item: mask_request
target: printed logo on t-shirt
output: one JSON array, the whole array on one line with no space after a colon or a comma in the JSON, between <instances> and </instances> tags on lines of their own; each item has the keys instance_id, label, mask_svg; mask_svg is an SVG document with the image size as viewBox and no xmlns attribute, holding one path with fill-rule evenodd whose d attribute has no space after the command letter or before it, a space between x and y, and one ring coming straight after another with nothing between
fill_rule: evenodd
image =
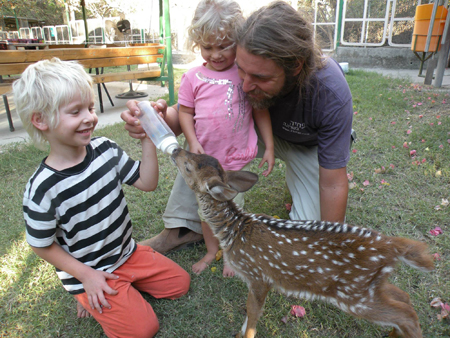
<instances>
[{"instance_id":1,"label":"printed logo on t-shirt","mask_svg":"<svg viewBox=\"0 0 450 338\"><path fill-rule=\"evenodd\" d=\"M283 130L287 131L288 132L303 135L308 135L311 133L307 132L302 131L306 128L306 124L304 123L297 122L293 121L290 121L290 123L286 122L283 122L283 127L282 125Z\"/></svg>"}]
</instances>

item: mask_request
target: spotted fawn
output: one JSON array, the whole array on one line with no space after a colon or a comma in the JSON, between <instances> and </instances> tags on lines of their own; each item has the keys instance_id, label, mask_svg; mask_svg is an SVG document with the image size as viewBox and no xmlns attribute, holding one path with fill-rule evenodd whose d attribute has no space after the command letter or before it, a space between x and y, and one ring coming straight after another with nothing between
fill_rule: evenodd
<instances>
[{"instance_id":1,"label":"spotted fawn","mask_svg":"<svg viewBox=\"0 0 450 338\"><path fill-rule=\"evenodd\" d=\"M394 327L389 337L421 338L422 334L417 315L412 306L408 294L387 281L398 260L427 273L435 268L425 243L398 237L388 237L370 229L332 222L280 220L266 215L246 213L231 201L237 193L247 191L257 182L259 176L250 172L224 171L216 159L207 155L193 154L179 148L172 154L172 158L189 187L195 192L200 210L222 247L225 260L248 285L247 316L242 328L236 337L253 338L256 333L256 323L261 314L268 291L273 288L287 295L312 300L318 299L332 304L349 314L382 325Z\"/></svg>"}]
</instances>

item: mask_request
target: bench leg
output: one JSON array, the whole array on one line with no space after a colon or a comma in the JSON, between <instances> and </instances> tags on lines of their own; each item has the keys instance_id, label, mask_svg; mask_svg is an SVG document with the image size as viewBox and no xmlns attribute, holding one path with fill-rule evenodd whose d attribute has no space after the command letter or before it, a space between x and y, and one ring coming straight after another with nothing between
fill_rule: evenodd
<instances>
[{"instance_id":1,"label":"bench leg","mask_svg":"<svg viewBox=\"0 0 450 338\"><path fill-rule=\"evenodd\" d=\"M100 110L102 114L104 111L102 96L101 85L99 82L97 85L98 91L98 96L99 98ZM96 70L96 75L99 75L99 71L97 67L95 70Z\"/></svg>"},{"instance_id":2,"label":"bench leg","mask_svg":"<svg viewBox=\"0 0 450 338\"><path fill-rule=\"evenodd\" d=\"M105 93L106 93L109 100L112 106L114 106L114 104L111 97L110 96L105 84L103 83L102 83Z\"/></svg>"},{"instance_id":3,"label":"bench leg","mask_svg":"<svg viewBox=\"0 0 450 338\"><path fill-rule=\"evenodd\" d=\"M112 106L114 106L114 104L112 100L106 87L105 83L102 83L103 87L105 91ZM104 69L102 66L101 70L101 74L103 74Z\"/></svg>"},{"instance_id":4,"label":"bench leg","mask_svg":"<svg viewBox=\"0 0 450 338\"><path fill-rule=\"evenodd\" d=\"M9 125L9 128L11 132L15 131L15 127L14 129L11 113L9 107L9 105L7 95L1 95L3 96L3 100L7 116Z\"/></svg>"}]
</instances>

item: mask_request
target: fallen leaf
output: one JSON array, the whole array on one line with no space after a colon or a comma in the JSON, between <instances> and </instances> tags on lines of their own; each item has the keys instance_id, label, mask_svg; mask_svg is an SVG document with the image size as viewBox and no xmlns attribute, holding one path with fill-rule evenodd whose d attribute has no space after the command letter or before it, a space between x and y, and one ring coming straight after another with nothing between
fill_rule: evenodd
<instances>
[{"instance_id":1,"label":"fallen leaf","mask_svg":"<svg viewBox=\"0 0 450 338\"><path fill-rule=\"evenodd\" d=\"M288 319L288 318L289 317L285 316L281 318L281 321L286 324Z\"/></svg>"},{"instance_id":2,"label":"fallen leaf","mask_svg":"<svg viewBox=\"0 0 450 338\"><path fill-rule=\"evenodd\" d=\"M302 318L306 313L304 307L297 305L292 305L291 309L290 314L296 317L298 317Z\"/></svg>"},{"instance_id":3,"label":"fallen leaf","mask_svg":"<svg viewBox=\"0 0 450 338\"><path fill-rule=\"evenodd\" d=\"M357 184L354 182L350 182L348 188L349 186L350 191L351 190L357 187Z\"/></svg>"},{"instance_id":4,"label":"fallen leaf","mask_svg":"<svg viewBox=\"0 0 450 338\"><path fill-rule=\"evenodd\" d=\"M273 215L273 218L279 219L281 218L277 215Z\"/></svg>"},{"instance_id":5,"label":"fallen leaf","mask_svg":"<svg viewBox=\"0 0 450 338\"><path fill-rule=\"evenodd\" d=\"M447 199L442 199L441 204L441 205L445 207L449 206L449 200Z\"/></svg>"},{"instance_id":6,"label":"fallen leaf","mask_svg":"<svg viewBox=\"0 0 450 338\"><path fill-rule=\"evenodd\" d=\"M222 258L223 254L223 250L218 250L215 256L216 261L218 261Z\"/></svg>"},{"instance_id":7,"label":"fallen leaf","mask_svg":"<svg viewBox=\"0 0 450 338\"><path fill-rule=\"evenodd\" d=\"M433 299L430 304L431 307L440 308L442 303L441 298L437 297Z\"/></svg>"}]
</instances>

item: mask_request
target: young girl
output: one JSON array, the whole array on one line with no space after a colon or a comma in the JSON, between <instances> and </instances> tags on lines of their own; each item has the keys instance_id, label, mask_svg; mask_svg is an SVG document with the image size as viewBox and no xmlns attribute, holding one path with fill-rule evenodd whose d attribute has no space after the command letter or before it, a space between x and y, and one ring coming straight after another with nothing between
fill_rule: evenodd
<instances>
[{"instance_id":1,"label":"young girl","mask_svg":"<svg viewBox=\"0 0 450 338\"><path fill-rule=\"evenodd\" d=\"M268 110L253 110L242 89L237 67L235 63L236 52L235 39L235 30L244 20L240 7L235 1L225 0L202 0L197 7L191 24L188 30L188 44L194 50L199 47L205 63L201 66L191 69L183 75L179 91L179 120L191 152L208 154L217 158L225 170L245 170L257 154L257 136L254 126L255 121L266 147L264 155L259 165L260 168L267 162L269 168L262 173L267 176L274 167L274 151L271 124ZM219 249L219 244L208 225L201 217L203 234L208 253L198 262L191 267L198 275L211 263ZM233 276L234 273L225 261L223 273L224 277ZM244 203L243 194L239 194L234 201L242 208Z\"/></svg>"}]
</instances>

